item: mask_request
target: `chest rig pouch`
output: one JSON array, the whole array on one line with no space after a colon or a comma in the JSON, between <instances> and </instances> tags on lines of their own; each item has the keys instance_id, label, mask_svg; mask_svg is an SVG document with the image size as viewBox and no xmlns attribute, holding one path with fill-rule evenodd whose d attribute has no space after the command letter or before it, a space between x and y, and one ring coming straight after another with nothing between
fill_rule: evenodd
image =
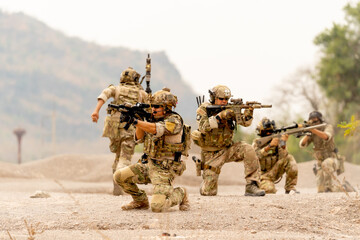
<instances>
[{"instance_id":1,"label":"chest rig pouch","mask_svg":"<svg viewBox=\"0 0 360 240\"><path fill-rule=\"evenodd\" d=\"M228 146L232 144L233 130L232 132L229 128L225 127L226 128L216 128L211 131L204 134L204 145L210 147L218 147L220 148Z\"/></svg>"}]
</instances>

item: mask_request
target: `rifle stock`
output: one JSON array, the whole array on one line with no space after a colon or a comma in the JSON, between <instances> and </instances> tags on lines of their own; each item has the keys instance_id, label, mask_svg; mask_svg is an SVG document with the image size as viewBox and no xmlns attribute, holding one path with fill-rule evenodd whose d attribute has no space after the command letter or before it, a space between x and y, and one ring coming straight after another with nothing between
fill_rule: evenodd
<instances>
[{"instance_id":1,"label":"rifle stock","mask_svg":"<svg viewBox=\"0 0 360 240\"><path fill-rule=\"evenodd\" d=\"M281 137L284 134L292 135L297 134L307 134L305 133L310 131L308 130L315 129L321 127L326 126L326 123L322 123L322 124L306 127L296 128L290 129L286 129L282 132L281 132L267 136L260 138L259 138L255 140L257 145L260 146L262 146L268 142L272 139L277 137Z\"/></svg>"}]
</instances>

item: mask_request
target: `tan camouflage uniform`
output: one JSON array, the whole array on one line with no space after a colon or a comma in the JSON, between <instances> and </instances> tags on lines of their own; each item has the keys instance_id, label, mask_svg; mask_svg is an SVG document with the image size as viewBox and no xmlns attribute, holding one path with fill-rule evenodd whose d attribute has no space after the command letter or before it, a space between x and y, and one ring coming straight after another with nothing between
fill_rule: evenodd
<instances>
[{"instance_id":1,"label":"tan camouflage uniform","mask_svg":"<svg viewBox=\"0 0 360 240\"><path fill-rule=\"evenodd\" d=\"M117 169L122 168L131 164L131 158L134 153L135 142L133 137L135 132L135 128L131 125L128 130L125 130L124 127L126 123L119 123L120 116L120 112L114 110L106 117L105 121L103 133L103 137L108 137L110 141L109 147L111 152L115 153L115 159L112 168L114 173ZM138 102L142 103L146 102L147 95L145 91L140 88L137 83L131 82L127 82L125 83L120 83L120 85L116 86L111 85L107 88L103 90L101 94L98 96L98 100L101 99L105 102L110 98L115 98L112 102L114 104L122 104L127 103L134 104Z\"/></svg>"},{"instance_id":2,"label":"tan camouflage uniform","mask_svg":"<svg viewBox=\"0 0 360 240\"><path fill-rule=\"evenodd\" d=\"M261 189L265 190L266 193L276 193L277 191L275 183L280 181L284 173L286 173L286 182L284 187L286 192L290 192L292 190L296 191L296 187L298 175L298 170L296 162L293 156L287 152L287 150L277 146L275 147L271 147L267 153L264 148L270 143L270 141L262 146L259 146L254 140L253 146L257 155L259 159L261 169L260 186Z\"/></svg>"},{"instance_id":3,"label":"tan camouflage uniform","mask_svg":"<svg viewBox=\"0 0 360 240\"><path fill-rule=\"evenodd\" d=\"M140 162L116 171L114 175L115 182L121 186L126 193L130 194L135 202L142 202L148 199L145 191L139 189L136 184L142 184L153 183L153 193L150 205L152 211L157 212L163 211L173 206L180 204L184 197L185 193L185 189L180 187L173 188L172 183L176 176L180 176L186 168L185 162L174 161L175 152L180 152L183 146L181 140L183 129L183 123L181 117L177 114L172 113L165 115L164 119L156 122L156 134L145 133L144 139L139 139L144 142L144 152L147 156L148 163L144 164Z\"/></svg>"},{"instance_id":4,"label":"tan camouflage uniform","mask_svg":"<svg viewBox=\"0 0 360 240\"><path fill-rule=\"evenodd\" d=\"M218 124L215 116L208 117L206 110L206 106L210 105L210 103L203 103L197 110L197 118L198 130L203 134L204 147L201 147L201 160L203 163L204 169L202 175L203 180L200 189L200 193L203 195L216 195L218 187L218 180L221 169L224 164L230 162L237 162L244 161L244 172L247 185L253 181L259 183L260 178L259 167L259 161L252 146L242 141L234 143L232 140L233 134L233 130L226 125ZM245 110L242 120L241 125L246 127L250 125L252 121L252 111Z\"/></svg>"},{"instance_id":5,"label":"tan camouflage uniform","mask_svg":"<svg viewBox=\"0 0 360 240\"><path fill-rule=\"evenodd\" d=\"M328 136L328 140L325 140L314 134L310 135L306 145L302 146L304 137L300 142L300 148L303 148L307 146L312 143L314 144L313 151L314 151L313 155L317 161L318 169L316 176L317 182L318 192L336 192L341 191L341 186L337 183L333 181L332 177L339 166L339 162L336 157L335 151L334 132L333 126L327 123L326 127L320 128L318 129L324 132Z\"/></svg>"}]
</instances>

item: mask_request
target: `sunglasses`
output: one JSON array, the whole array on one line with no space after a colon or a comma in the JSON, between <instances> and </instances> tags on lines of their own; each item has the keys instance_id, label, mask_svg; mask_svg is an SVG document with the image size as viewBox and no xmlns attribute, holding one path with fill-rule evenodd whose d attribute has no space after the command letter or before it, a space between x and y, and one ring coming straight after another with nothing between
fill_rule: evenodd
<instances>
[{"instance_id":1,"label":"sunglasses","mask_svg":"<svg viewBox=\"0 0 360 240\"><path fill-rule=\"evenodd\" d=\"M226 100L227 101L230 99L228 98L219 98L221 97L217 98L222 101Z\"/></svg>"},{"instance_id":2,"label":"sunglasses","mask_svg":"<svg viewBox=\"0 0 360 240\"><path fill-rule=\"evenodd\" d=\"M154 104L152 104L151 107L154 108L158 108L162 107L162 105Z\"/></svg>"}]
</instances>

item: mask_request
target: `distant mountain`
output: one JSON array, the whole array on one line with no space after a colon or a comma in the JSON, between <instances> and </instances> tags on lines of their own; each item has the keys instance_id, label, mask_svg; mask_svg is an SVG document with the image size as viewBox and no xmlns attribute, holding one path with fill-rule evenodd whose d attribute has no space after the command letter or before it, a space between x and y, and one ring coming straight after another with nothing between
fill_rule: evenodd
<instances>
[{"instance_id":1,"label":"distant mountain","mask_svg":"<svg viewBox=\"0 0 360 240\"><path fill-rule=\"evenodd\" d=\"M69 37L58 31L51 29L45 24L33 18L20 13L10 14L0 11L0 129L0 160L12 161L16 159L16 142L12 130L19 126L26 128L27 133L24 137L24 157L29 160L49 155L54 150L51 142L56 143L57 152L97 151L91 145L95 146L100 137L105 113L102 109L100 122L96 125L91 122L90 116L97 102L96 98L104 88L111 84L118 84L120 74L128 65L144 75L147 52L130 50L123 47L107 47L84 41L78 38ZM153 92L165 86L169 87L179 98L179 103L176 111L180 113L186 121L193 121L196 107L195 100L195 94L190 87L182 79L175 65L171 63L164 52L155 52L150 54L152 59L152 80L151 85Z\"/></svg>"}]
</instances>

